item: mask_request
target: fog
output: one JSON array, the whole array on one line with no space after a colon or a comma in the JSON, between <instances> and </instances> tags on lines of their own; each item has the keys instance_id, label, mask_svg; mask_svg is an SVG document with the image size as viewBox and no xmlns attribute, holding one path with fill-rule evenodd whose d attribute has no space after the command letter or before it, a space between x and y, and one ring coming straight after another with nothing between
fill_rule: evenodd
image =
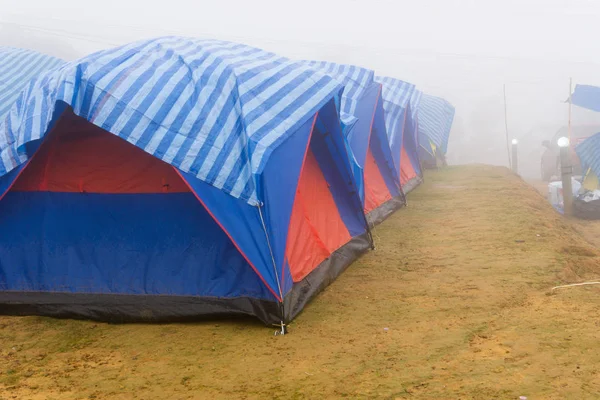
<instances>
[{"instance_id":1,"label":"fog","mask_svg":"<svg viewBox=\"0 0 600 400\"><path fill-rule=\"evenodd\" d=\"M452 164L475 163L507 165L503 92L506 85L509 136L520 140L520 163L522 175L538 178L542 140L549 138L568 121L568 108L565 102L569 94L569 82L600 85L600 53L598 49L600 2L579 0L307 0L292 2L265 0L245 1L241 0L207 1L174 0L153 3L139 0L106 0L94 2L77 0L22 0L18 2L5 0L0 11L0 45L26 47L69 60L103 49L143 38L174 34L237 41L270 50L292 58L324 60L359 65L373 69L380 75L387 75L411 82L427 93L445 98L457 108L448 151L448 161ZM600 124L600 114L573 108L573 125Z\"/></svg>"}]
</instances>

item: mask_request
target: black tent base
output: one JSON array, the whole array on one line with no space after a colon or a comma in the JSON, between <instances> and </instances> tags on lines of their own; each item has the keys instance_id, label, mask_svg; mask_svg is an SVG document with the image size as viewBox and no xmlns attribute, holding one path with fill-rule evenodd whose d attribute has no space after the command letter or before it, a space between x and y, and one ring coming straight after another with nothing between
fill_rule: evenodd
<instances>
[{"instance_id":1,"label":"black tent base","mask_svg":"<svg viewBox=\"0 0 600 400\"><path fill-rule=\"evenodd\" d=\"M406 195L418 187L423 181L421 177L418 176L413 178L403 185L402 190L405 195L399 195L393 198L367 214L367 221L370 227L372 228L378 225L385 220L396 211L406 205L405 196Z\"/></svg>"},{"instance_id":2,"label":"black tent base","mask_svg":"<svg viewBox=\"0 0 600 400\"><path fill-rule=\"evenodd\" d=\"M285 321L292 321L314 297L328 286L343 272L347 269L350 264L370 249L371 245L367 233L356 237L336 251L309 274L301 281L295 283L290 293L287 294L284 301Z\"/></svg>"},{"instance_id":3,"label":"black tent base","mask_svg":"<svg viewBox=\"0 0 600 400\"><path fill-rule=\"evenodd\" d=\"M401 195L393 198L378 207L367 214L367 222L371 228L378 225L386 219L396 211L401 208L405 205L404 197Z\"/></svg>"},{"instance_id":4,"label":"black tent base","mask_svg":"<svg viewBox=\"0 0 600 400\"><path fill-rule=\"evenodd\" d=\"M421 177L417 176L417 177L411 179L404 185L403 186L403 190L405 194L407 194L416 189L419 185L423 183L423 181Z\"/></svg>"},{"instance_id":5,"label":"black tent base","mask_svg":"<svg viewBox=\"0 0 600 400\"><path fill-rule=\"evenodd\" d=\"M85 319L116 323L141 323L186 322L227 317L254 316L266 323L279 320L279 306L277 302L246 297L230 298L221 298L186 296L154 295L87 294L82 293L32 292L0 292L0 315L36 315L60 318Z\"/></svg>"},{"instance_id":6,"label":"black tent base","mask_svg":"<svg viewBox=\"0 0 600 400\"><path fill-rule=\"evenodd\" d=\"M156 295L87 294L83 293L0 291L0 315L36 315L60 318L85 319L117 323L148 323L185 322L245 316L256 317L268 326L280 325L282 318L281 304L275 301L256 299L248 297L224 298L185 296ZM332 282L355 260L370 247L367 234L354 238L335 252L300 282L295 283L292 289L285 297L283 310L285 323L289 322L299 314L307 303Z\"/></svg>"}]
</instances>

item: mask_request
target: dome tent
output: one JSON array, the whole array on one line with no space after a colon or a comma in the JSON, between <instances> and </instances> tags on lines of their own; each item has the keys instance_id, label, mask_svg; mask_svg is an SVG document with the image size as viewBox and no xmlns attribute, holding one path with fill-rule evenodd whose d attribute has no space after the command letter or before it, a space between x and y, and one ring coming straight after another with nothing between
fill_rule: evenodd
<instances>
[{"instance_id":1,"label":"dome tent","mask_svg":"<svg viewBox=\"0 0 600 400\"><path fill-rule=\"evenodd\" d=\"M371 225L375 225L383 221L393 212L405 204L404 195L400 187L400 180L397 174L387 138L381 92L381 84L374 82L374 71L360 67L326 62L308 61L306 64L335 78L344 86L340 105L341 115L348 152L353 168L355 181L360 192L364 210Z\"/></svg>"},{"instance_id":2,"label":"dome tent","mask_svg":"<svg viewBox=\"0 0 600 400\"><path fill-rule=\"evenodd\" d=\"M423 94L419 107L419 125L418 129L420 149L419 150L423 163L432 166L437 166L440 162L445 163L445 157L455 113L454 107L448 102L441 98L425 94Z\"/></svg>"},{"instance_id":3,"label":"dome tent","mask_svg":"<svg viewBox=\"0 0 600 400\"><path fill-rule=\"evenodd\" d=\"M418 119L418 106L420 98L420 92L416 90L415 85L391 77L376 77L375 79L382 84L385 115L385 119L389 143L394 159L396 169L401 181L401 185L405 193L409 192L422 182L422 175L418 150L418 139L417 135Z\"/></svg>"},{"instance_id":4,"label":"dome tent","mask_svg":"<svg viewBox=\"0 0 600 400\"><path fill-rule=\"evenodd\" d=\"M371 245L365 219L346 155L335 99L341 87L335 80L276 55L240 44L219 41L167 37L134 43L90 55L39 77L21 96L0 128L0 312L129 321L142 320L179 320L219 314L252 314L268 324L284 324L298 314L306 303Z\"/></svg>"}]
</instances>

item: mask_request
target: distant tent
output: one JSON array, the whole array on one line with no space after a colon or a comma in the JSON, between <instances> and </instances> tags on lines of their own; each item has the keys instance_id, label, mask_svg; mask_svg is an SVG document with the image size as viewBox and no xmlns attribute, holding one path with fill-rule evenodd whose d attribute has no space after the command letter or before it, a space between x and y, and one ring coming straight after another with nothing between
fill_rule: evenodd
<instances>
[{"instance_id":1,"label":"distant tent","mask_svg":"<svg viewBox=\"0 0 600 400\"><path fill-rule=\"evenodd\" d=\"M410 152L412 162L416 172L419 177L422 177L422 167L420 159L418 155L419 151L419 135L418 137L419 123L418 112L422 96L422 92L415 88L412 92L409 103L410 111L409 118L407 121L407 129L412 138L411 147L413 146L417 149Z\"/></svg>"},{"instance_id":2,"label":"distant tent","mask_svg":"<svg viewBox=\"0 0 600 400\"><path fill-rule=\"evenodd\" d=\"M43 73L61 65L65 63L63 60L35 52L31 50L0 46L0 121L3 121L10 108L17 100L30 81Z\"/></svg>"},{"instance_id":3,"label":"distant tent","mask_svg":"<svg viewBox=\"0 0 600 400\"><path fill-rule=\"evenodd\" d=\"M584 177L584 187L588 188L596 186L600 175L600 127L593 125L576 125L569 127L562 127L553 137L551 141L554 145L560 137L567 136L571 139L571 149L575 148L575 152L579 160L572 160L574 165L574 173L580 172ZM600 112L600 87L588 85L576 85L574 92L566 102L570 101L574 105L594 111Z\"/></svg>"},{"instance_id":4,"label":"distant tent","mask_svg":"<svg viewBox=\"0 0 600 400\"><path fill-rule=\"evenodd\" d=\"M600 130L598 133L594 134L576 145L575 150L581 164L582 171L585 171L584 177L587 182L584 186L586 187L590 187L590 182L597 181L597 177L600 177Z\"/></svg>"},{"instance_id":5,"label":"distant tent","mask_svg":"<svg viewBox=\"0 0 600 400\"><path fill-rule=\"evenodd\" d=\"M341 98L340 111L349 157L353 166L354 176L368 221L372 225L378 224L389 216L393 212L405 204L404 196L400 187L400 181L394 166L394 160L389 146L386 132L381 85L373 80L374 72L360 67L324 62L308 61L303 63L336 79L345 87Z\"/></svg>"},{"instance_id":6,"label":"distant tent","mask_svg":"<svg viewBox=\"0 0 600 400\"><path fill-rule=\"evenodd\" d=\"M600 111L600 87L593 86L589 85L576 85L574 92L571 96L571 103L577 106L595 111ZM569 102L569 99L566 100Z\"/></svg>"},{"instance_id":7,"label":"distant tent","mask_svg":"<svg viewBox=\"0 0 600 400\"><path fill-rule=\"evenodd\" d=\"M389 144L394 158L395 167L401 181L402 188L405 193L409 192L421 183L422 177L418 149L416 130L419 124L417 110L421 94L416 90L415 85L392 78L386 77L375 77L376 81L381 83L383 88L382 93L384 102L385 120Z\"/></svg>"},{"instance_id":8,"label":"distant tent","mask_svg":"<svg viewBox=\"0 0 600 400\"><path fill-rule=\"evenodd\" d=\"M447 149L450 133L454 117L455 111L454 107L444 99L425 94L423 93L419 107L419 142L420 146L419 153L422 161L424 165L433 166L437 165L440 159L444 160Z\"/></svg>"},{"instance_id":9,"label":"distant tent","mask_svg":"<svg viewBox=\"0 0 600 400\"><path fill-rule=\"evenodd\" d=\"M219 41L165 37L106 50L65 65L31 85L0 129L0 312L128 321L143 320L179 320L224 314L254 315L267 324L281 324L295 318L304 305L372 244L345 149L334 98L342 88L334 79L279 56L240 44Z\"/></svg>"}]
</instances>

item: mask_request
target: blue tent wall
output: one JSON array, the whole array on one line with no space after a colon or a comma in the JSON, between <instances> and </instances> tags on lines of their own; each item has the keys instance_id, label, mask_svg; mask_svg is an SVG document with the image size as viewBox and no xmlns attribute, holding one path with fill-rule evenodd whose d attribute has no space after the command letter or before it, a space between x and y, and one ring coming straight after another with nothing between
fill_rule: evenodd
<instances>
[{"instance_id":1,"label":"blue tent wall","mask_svg":"<svg viewBox=\"0 0 600 400\"><path fill-rule=\"evenodd\" d=\"M281 300L284 294L279 291L283 269L289 222L302 162L313 125L313 120L309 120L287 141L274 151L273 158L266 166L261 185L265 201L261 207L252 206L221 191L187 174L183 175L187 181L210 212L255 267L275 295ZM271 250L275 261L275 266L271 257Z\"/></svg>"},{"instance_id":2,"label":"blue tent wall","mask_svg":"<svg viewBox=\"0 0 600 400\"><path fill-rule=\"evenodd\" d=\"M2 290L29 292L56 292L121 295L165 295L211 297L249 297L259 299L274 299L272 295L219 227L191 193L139 195L119 195L37 192L9 192L2 201L0 209L0 241L0 263L2 267Z\"/></svg>"}]
</instances>

